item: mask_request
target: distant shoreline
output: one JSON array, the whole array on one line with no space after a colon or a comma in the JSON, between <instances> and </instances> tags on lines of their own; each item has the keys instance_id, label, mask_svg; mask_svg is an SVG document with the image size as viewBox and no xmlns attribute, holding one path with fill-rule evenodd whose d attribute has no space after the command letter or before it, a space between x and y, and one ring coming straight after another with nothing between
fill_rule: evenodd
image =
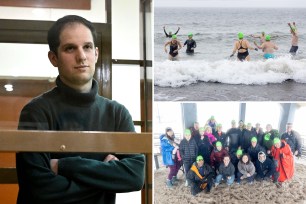
<instances>
[{"instance_id":1,"label":"distant shoreline","mask_svg":"<svg viewBox=\"0 0 306 204\"><path fill-rule=\"evenodd\" d=\"M195 84L190 85L176 88L154 86L154 100L157 101L284 101L282 102L289 101L306 101L306 84L300 83L290 80L282 83L277 84L257 85L229 84L208 82L202 82Z\"/></svg>"}]
</instances>

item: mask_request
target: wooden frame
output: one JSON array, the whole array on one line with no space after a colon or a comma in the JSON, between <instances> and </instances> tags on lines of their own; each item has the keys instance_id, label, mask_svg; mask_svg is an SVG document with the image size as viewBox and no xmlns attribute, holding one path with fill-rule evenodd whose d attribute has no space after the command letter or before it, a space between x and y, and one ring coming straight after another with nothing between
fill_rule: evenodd
<instances>
[{"instance_id":1,"label":"wooden frame","mask_svg":"<svg viewBox=\"0 0 306 204\"><path fill-rule=\"evenodd\" d=\"M41 1L33 0L1 0L0 2L0 6L22 7L41 8L48 8L67 9L73 9L86 10L90 10L91 8L91 0L73 0L73 3L70 3L70 1L56 0L39 0Z\"/></svg>"},{"instance_id":2,"label":"wooden frame","mask_svg":"<svg viewBox=\"0 0 306 204\"><path fill-rule=\"evenodd\" d=\"M152 133L140 133L106 132L78 131L49 131L7 130L0 130L0 152L18 152L22 151L29 152L104 152L127 153L143 153L146 157L146 175L144 187L142 191L145 198L143 203L152 203ZM0 168L0 184L16 184L17 182L16 168Z\"/></svg>"}]
</instances>

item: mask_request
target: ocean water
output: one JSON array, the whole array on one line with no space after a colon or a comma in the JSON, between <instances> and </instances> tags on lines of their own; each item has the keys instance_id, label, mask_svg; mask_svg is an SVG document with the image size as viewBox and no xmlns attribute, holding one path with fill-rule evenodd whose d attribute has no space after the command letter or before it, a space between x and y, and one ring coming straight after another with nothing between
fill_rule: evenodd
<instances>
[{"instance_id":1,"label":"ocean water","mask_svg":"<svg viewBox=\"0 0 306 204\"><path fill-rule=\"evenodd\" d=\"M306 53L305 49L306 43L306 9L289 9L227 8L159 8L155 8L154 27L154 81L155 85L165 87L178 87L200 82L218 82L232 84L257 84L280 83L286 80L291 79L299 83L306 83ZM272 36L272 41L280 48L275 53L277 59L263 60L263 52L250 50L251 62L238 62L235 56L230 58L238 32L243 32L247 40L253 45L254 40L260 45L259 39L252 38L250 34L259 34L263 31ZM183 44L187 38L187 34L191 31L194 35L193 38L197 43L197 47L193 56L185 54L185 46L179 53L179 61L168 61L168 54L163 51L164 44L171 39L165 37L162 26L166 26L166 30L174 32L180 27L178 38ZM296 56L293 57L288 54L291 46L291 35L287 22L296 22L299 35L299 49Z\"/></svg>"}]
</instances>

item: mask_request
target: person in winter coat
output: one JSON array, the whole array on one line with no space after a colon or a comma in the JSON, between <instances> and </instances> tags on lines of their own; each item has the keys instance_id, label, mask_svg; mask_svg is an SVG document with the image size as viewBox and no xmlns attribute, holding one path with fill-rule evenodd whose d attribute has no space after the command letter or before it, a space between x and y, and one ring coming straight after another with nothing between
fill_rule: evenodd
<instances>
[{"instance_id":1,"label":"person in winter coat","mask_svg":"<svg viewBox=\"0 0 306 204\"><path fill-rule=\"evenodd\" d=\"M243 132L241 137L240 140L241 149L245 152L247 152L248 149L251 145L251 138L256 135L256 134L253 128L252 129L252 124L250 123L248 123L246 128Z\"/></svg>"},{"instance_id":2,"label":"person in winter coat","mask_svg":"<svg viewBox=\"0 0 306 204\"><path fill-rule=\"evenodd\" d=\"M275 138L274 141L274 146L272 146L271 150L271 154L276 161L277 159L277 162L276 171L279 172L279 176L278 180L279 182L283 182L292 178L294 174L294 161L292 153L290 147L284 140L280 140L279 138Z\"/></svg>"},{"instance_id":3,"label":"person in winter coat","mask_svg":"<svg viewBox=\"0 0 306 204\"><path fill-rule=\"evenodd\" d=\"M213 149L213 146L209 139L207 135L205 135L205 129L204 127L200 127L199 131L201 136L198 145L198 154L201 155L204 159L205 163L210 164L210 155Z\"/></svg>"},{"instance_id":4,"label":"person in winter coat","mask_svg":"<svg viewBox=\"0 0 306 204\"><path fill-rule=\"evenodd\" d=\"M191 137L194 138L194 139L198 145L200 138L199 128L199 124L198 122L194 122L193 127L190 127L191 133Z\"/></svg>"},{"instance_id":5,"label":"person in winter coat","mask_svg":"<svg viewBox=\"0 0 306 204\"><path fill-rule=\"evenodd\" d=\"M275 138L279 138L279 134L278 130L274 129L272 129L272 125L271 124L267 124L266 127L266 132L264 133L263 140L263 147L266 149L267 155L271 157L270 154L271 156L271 148L273 145L273 141Z\"/></svg>"},{"instance_id":6,"label":"person in winter coat","mask_svg":"<svg viewBox=\"0 0 306 204\"><path fill-rule=\"evenodd\" d=\"M237 174L237 183L240 184L240 181L244 179L248 179L247 180L249 184L253 184L255 171L255 167L250 158L248 154L244 154L241 158L241 159L238 164L238 170L239 170Z\"/></svg>"},{"instance_id":7,"label":"person in winter coat","mask_svg":"<svg viewBox=\"0 0 306 204\"><path fill-rule=\"evenodd\" d=\"M211 144L214 145L216 141L216 139L214 135L212 133L212 128L208 125L204 127L205 129L204 135L207 136Z\"/></svg>"},{"instance_id":8,"label":"person in winter coat","mask_svg":"<svg viewBox=\"0 0 306 204\"><path fill-rule=\"evenodd\" d=\"M170 170L166 183L168 187L172 187L176 179L178 171L179 171L181 164L177 155L179 147L179 146L174 140L175 137L172 128L168 127L166 130L165 134L161 135L160 138L161 151L162 155L163 164L167 166Z\"/></svg>"},{"instance_id":9,"label":"person in winter coat","mask_svg":"<svg viewBox=\"0 0 306 204\"><path fill-rule=\"evenodd\" d=\"M216 131L216 127L217 123L214 116L211 116L208 120L206 124L207 125L209 125L212 129L212 130L213 135Z\"/></svg>"},{"instance_id":10,"label":"person in winter coat","mask_svg":"<svg viewBox=\"0 0 306 204\"><path fill-rule=\"evenodd\" d=\"M192 166L188 174L188 179L190 180L191 184L191 194L194 195L198 194L200 192L205 189L206 189L206 192L209 193L213 184L213 181L214 173L210 166L204 162L203 157L199 155L198 157L197 155L196 161Z\"/></svg>"},{"instance_id":11,"label":"person in winter coat","mask_svg":"<svg viewBox=\"0 0 306 204\"><path fill-rule=\"evenodd\" d=\"M242 131L238 128L236 126L236 122L237 121L233 120L231 122L232 127L226 132L226 136L228 140L229 148L229 152L235 154L238 149L238 148L240 145L240 140L242 133Z\"/></svg>"},{"instance_id":12,"label":"person in winter coat","mask_svg":"<svg viewBox=\"0 0 306 204\"><path fill-rule=\"evenodd\" d=\"M302 144L301 137L299 133L293 130L292 129L292 123L287 123L286 128L286 132L282 134L281 139L287 141L285 142L289 145L294 156L300 157L301 155L301 148Z\"/></svg>"},{"instance_id":13,"label":"person in winter coat","mask_svg":"<svg viewBox=\"0 0 306 204\"><path fill-rule=\"evenodd\" d=\"M258 158L255 164L256 172L257 174L255 178L258 181L262 181L264 180L269 181L273 180L273 184L274 182L278 188L281 187L280 183L278 182L279 172L276 171L276 167L274 161L269 158L267 158L265 152L262 151L258 153Z\"/></svg>"},{"instance_id":14,"label":"person in winter coat","mask_svg":"<svg viewBox=\"0 0 306 204\"><path fill-rule=\"evenodd\" d=\"M257 138L257 143L262 146L263 146L263 142L262 144L263 140L264 133L262 129L263 128L261 128L259 123L256 123L255 128L254 130L256 135L255 135Z\"/></svg>"},{"instance_id":15,"label":"person in winter coat","mask_svg":"<svg viewBox=\"0 0 306 204\"><path fill-rule=\"evenodd\" d=\"M185 173L186 179L185 186L189 186L189 182L187 177L188 173L192 165L195 161L198 154L198 146L193 138L191 138L191 132L189 129L185 129L184 133L184 137L185 137L181 142L179 148L181 159L182 157Z\"/></svg>"},{"instance_id":16,"label":"person in winter coat","mask_svg":"<svg viewBox=\"0 0 306 204\"><path fill-rule=\"evenodd\" d=\"M222 179L222 178L226 181L228 186L232 185L235 179L235 168L233 164L232 164L230 160L230 156L228 155L224 157L223 162L219 167L219 171L215 181L215 187L217 187L220 183Z\"/></svg>"},{"instance_id":17,"label":"person in winter coat","mask_svg":"<svg viewBox=\"0 0 306 204\"><path fill-rule=\"evenodd\" d=\"M251 146L249 147L247 152L249 155L254 165L255 163L258 159L258 153L262 151L265 152L265 150L262 146L257 143L257 139L256 137L252 137L251 142Z\"/></svg>"},{"instance_id":18,"label":"person in winter coat","mask_svg":"<svg viewBox=\"0 0 306 204\"><path fill-rule=\"evenodd\" d=\"M238 168L238 164L243 154L243 151L240 149L239 148L236 152L232 152L230 155L231 159L231 163L234 165L235 169L235 177L237 180L237 173L239 172Z\"/></svg>"},{"instance_id":19,"label":"person in winter coat","mask_svg":"<svg viewBox=\"0 0 306 204\"><path fill-rule=\"evenodd\" d=\"M220 141L225 149L228 151L228 146L226 134L222 131L222 123L221 125L220 123L216 125L216 132L213 134L216 139L216 141Z\"/></svg>"},{"instance_id":20,"label":"person in winter coat","mask_svg":"<svg viewBox=\"0 0 306 204\"><path fill-rule=\"evenodd\" d=\"M219 141L217 142L216 143L216 147L212 152L210 157L211 167L216 171L217 171L221 163L222 163L225 156L228 156L228 152L222 147L222 143Z\"/></svg>"}]
</instances>

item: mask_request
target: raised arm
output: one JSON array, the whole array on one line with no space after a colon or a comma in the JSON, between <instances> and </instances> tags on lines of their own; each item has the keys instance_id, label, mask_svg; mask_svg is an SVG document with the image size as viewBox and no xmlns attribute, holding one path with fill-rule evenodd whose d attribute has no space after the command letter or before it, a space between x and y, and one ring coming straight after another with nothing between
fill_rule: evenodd
<instances>
[{"instance_id":1,"label":"raised arm","mask_svg":"<svg viewBox=\"0 0 306 204\"><path fill-rule=\"evenodd\" d=\"M169 36L165 29L165 25L163 28L163 29L166 36L166 37L170 37Z\"/></svg>"},{"instance_id":2,"label":"raised arm","mask_svg":"<svg viewBox=\"0 0 306 204\"><path fill-rule=\"evenodd\" d=\"M175 34L175 35L179 32L180 28L179 26L178 29L174 34Z\"/></svg>"}]
</instances>

